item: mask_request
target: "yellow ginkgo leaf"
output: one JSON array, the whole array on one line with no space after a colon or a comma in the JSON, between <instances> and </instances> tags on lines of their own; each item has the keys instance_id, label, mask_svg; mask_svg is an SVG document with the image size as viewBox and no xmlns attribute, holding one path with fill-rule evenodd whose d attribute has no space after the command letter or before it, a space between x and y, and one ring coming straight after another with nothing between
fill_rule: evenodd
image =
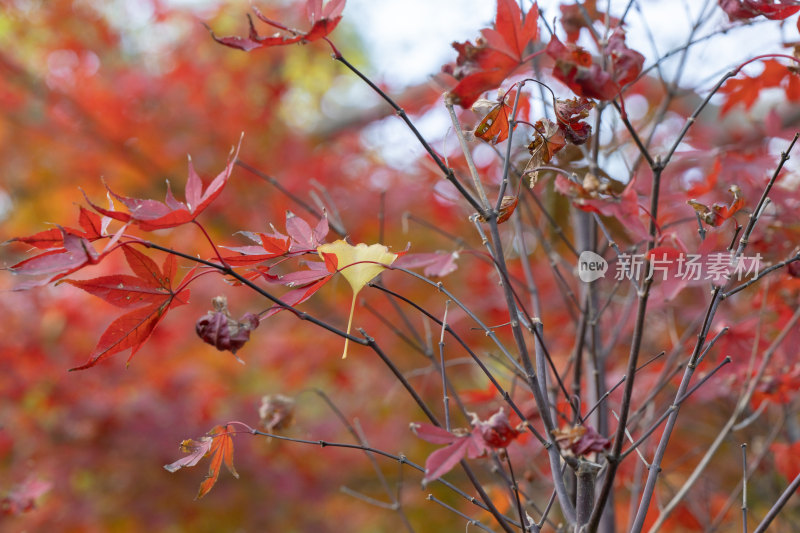
<instances>
[{"instance_id":1,"label":"yellow ginkgo leaf","mask_svg":"<svg viewBox=\"0 0 800 533\"><path fill-rule=\"evenodd\" d=\"M386 246L379 244L368 245L361 243L354 246L349 244L343 240L338 240L332 243L324 244L317 248L318 253L324 258L323 254L333 254L337 260L337 268L349 283L353 291L353 295L346 333L350 333L357 294L363 287L395 261L397 254L391 253ZM342 358L346 358L349 339L346 339Z\"/></svg>"}]
</instances>

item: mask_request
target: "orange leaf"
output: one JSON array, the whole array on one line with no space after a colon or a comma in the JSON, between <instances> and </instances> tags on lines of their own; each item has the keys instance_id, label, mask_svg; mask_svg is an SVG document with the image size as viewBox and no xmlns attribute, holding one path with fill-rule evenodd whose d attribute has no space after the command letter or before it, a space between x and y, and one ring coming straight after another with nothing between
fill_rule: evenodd
<instances>
[{"instance_id":1,"label":"orange leaf","mask_svg":"<svg viewBox=\"0 0 800 533\"><path fill-rule=\"evenodd\" d=\"M163 467L170 472L175 472L181 468L194 466L203 458L211 456L208 473L201 485L196 499L201 498L209 492L218 479L223 463L237 480L239 476L233 465L233 447L232 434L236 434L233 426L229 424L225 426L216 426L205 436L196 441L191 439L184 440L181 444L180 450L188 455Z\"/></svg>"},{"instance_id":2,"label":"orange leaf","mask_svg":"<svg viewBox=\"0 0 800 533\"><path fill-rule=\"evenodd\" d=\"M744 207L745 203L741 193L741 189L736 185L732 185L728 190L734 195L731 203L727 206L719 204L715 204L710 207L693 199L686 201L696 212L701 219L709 225L717 228L734 214Z\"/></svg>"},{"instance_id":3,"label":"orange leaf","mask_svg":"<svg viewBox=\"0 0 800 533\"><path fill-rule=\"evenodd\" d=\"M484 117L476 128L474 133L476 137L492 144L496 144L503 141L508 138L509 132L509 112L512 109L504 103L499 103Z\"/></svg>"},{"instance_id":4,"label":"orange leaf","mask_svg":"<svg viewBox=\"0 0 800 533\"><path fill-rule=\"evenodd\" d=\"M211 490L217 481L223 463L234 477L238 479L239 476L234 467L233 462L233 443L231 435L234 431L233 426L228 425L224 428L221 426L217 426L209 433L213 438L209 453L212 456L207 476L201 484L196 500L201 498Z\"/></svg>"}]
</instances>

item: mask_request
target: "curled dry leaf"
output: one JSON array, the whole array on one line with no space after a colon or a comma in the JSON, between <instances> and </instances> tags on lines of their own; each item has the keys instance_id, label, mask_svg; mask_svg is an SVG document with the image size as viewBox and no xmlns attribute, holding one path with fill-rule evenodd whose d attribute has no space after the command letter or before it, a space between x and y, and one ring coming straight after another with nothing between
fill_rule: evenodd
<instances>
[{"instance_id":1,"label":"curled dry leaf","mask_svg":"<svg viewBox=\"0 0 800 533\"><path fill-rule=\"evenodd\" d=\"M567 144L563 133L558 125L547 119L538 120L534 125L536 135L528 147L529 152L533 155L541 151L541 158L544 163L549 163L555 153L561 150Z\"/></svg>"},{"instance_id":2,"label":"curled dry leaf","mask_svg":"<svg viewBox=\"0 0 800 533\"><path fill-rule=\"evenodd\" d=\"M591 135L592 129L591 125L582 120L587 118L591 109L595 107L595 102L584 97L565 100L557 99L555 106L555 112L559 127L567 141L573 144L578 145L586 143Z\"/></svg>"},{"instance_id":3,"label":"curled dry leaf","mask_svg":"<svg viewBox=\"0 0 800 533\"><path fill-rule=\"evenodd\" d=\"M577 424L573 426L566 426L553 431L553 436L559 446L565 454L583 457L590 453L598 453L608 448L611 444L609 440L601 436L595 429L590 426Z\"/></svg>"},{"instance_id":4,"label":"curled dry leaf","mask_svg":"<svg viewBox=\"0 0 800 533\"><path fill-rule=\"evenodd\" d=\"M518 196L514 195L505 195L502 200L498 212L497 223L500 224L508 220L515 210L518 202ZM478 219L481 222L486 222L486 218L479 214Z\"/></svg>"},{"instance_id":5,"label":"curled dry leaf","mask_svg":"<svg viewBox=\"0 0 800 533\"><path fill-rule=\"evenodd\" d=\"M234 354L249 340L251 331L259 325L259 317L251 313L247 313L238 321L232 318L227 306L227 299L223 296L217 296L212 301L215 311L210 311L196 322L196 333L206 343L216 347L219 351L229 351ZM237 357L238 362L244 362Z\"/></svg>"},{"instance_id":6,"label":"curled dry leaf","mask_svg":"<svg viewBox=\"0 0 800 533\"><path fill-rule=\"evenodd\" d=\"M734 214L744 207L745 203L741 193L741 189L736 185L732 185L728 190L734 195L731 203L727 206L720 204L714 204L710 207L693 199L686 201L693 208L700 218L707 224L714 227L718 227L722 224Z\"/></svg>"}]
</instances>

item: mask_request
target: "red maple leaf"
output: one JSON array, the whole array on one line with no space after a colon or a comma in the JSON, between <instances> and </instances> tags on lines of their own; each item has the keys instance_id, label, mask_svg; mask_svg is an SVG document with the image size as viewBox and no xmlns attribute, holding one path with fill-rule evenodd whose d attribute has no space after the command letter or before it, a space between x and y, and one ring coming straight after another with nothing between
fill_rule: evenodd
<instances>
[{"instance_id":1,"label":"red maple leaf","mask_svg":"<svg viewBox=\"0 0 800 533\"><path fill-rule=\"evenodd\" d=\"M789 100L796 99L795 93L800 85L800 78L796 72L774 59L764 61L764 70L758 75L753 77L746 75L741 78L730 80L720 89L720 93L726 95L726 99L720 110L720 114L725 114L738 104L743 105L745 110L749 110L759 97L761 90L770 88L783 86Z\"/></svg>"},{"instance_id":2,"label":"red maple leaf","mask_svg":"<svg viewBox=\"0 0 800 533\"><path fill-rule=\"evenodd\" d=\"M151 259L129 245L122 245L127 263L136 276L115 274L86 280L68 280L64 281L121 308L133 308L135 309L115 319L102 335L86 364L70 369L71 371L87 369L95 365L100 361L118 352L131 348L131 353L128 362L150 336L157 325L171 308L187 303L189 295L188 289L183 288L184 283L175 291L171 285L177 268L175 255L167 255L162 269Z\"/></svg>"},{"instance_id":3,"label":"red maple leaf","mask_svg":"<svg viewBox=\"0 0 800 533\"><path fill-rule=\"evenodd\" d=\"M469 41L462 43L452 43L458 54L455 66L449 65L443 68L445 72L454 76L459 83L449 92L452 101L464 108L469 108L483 92L497 87L515 70L530 58L524 56L525 49L531 41L535 41L538 35L538 11L535 4L524 16L515 0L498 0L494 29L484 29L474 45Z\"/></svg>"},{"instance_id":4,"label":"red maple leaf","mask_svg":"<svg viewBox=\"0 0 800 533\"><path fill-rule=\"evenodd\" d=\"M98 215L80 206L79 221L82 230L66 227L58 227L45 230L29 236L10 239L7 243L18 242L32 246L39 249L56 249L64 246L64 234L72 235L84 238L91 242L102 237L101 224L101 220Z\"/></svg>"},{"instance_id":5,"label":"red maple leaf","mask_svg":"<svg viewBox=\"0 0 800 533\"><path fill-rule=\"evenodd\" d=\"M731 21L736 20L747 20L762 15L771 20L782 20L787 18L800 10L800 3L794 0L718 0L720 6L726 13Z\"/></svg>"},{"instance_id":6,"label":"red maple leaf","mask_svg":"<svg viewBox=\"0 0 800 533\"><path fill-rule=\"evenodd\" d=\"M127 208L128 212L119 211L103 208L86 199L94 210L108 217L125 223L133 222L145 231L160 229L172 228L192 221L214 201L221 192L230 177L241 143L241 139L239 145L232 150L227 165L212 181L203 192L203 182L195 170L190 157L188 164L188 176L185 192L186 204L175 199L168 182L165 202L148 199L138 199L125 197L113 192L106 184L109 194L119 201Z\"/></svg>"},{"instance_id":7,"label":"red maple leaf","mask_svg":"<svg viewBox=\"0 0 800 533\"><path fill-rule=\"evenodd\" d=\"M221 44L245 51L249 51L264 47L287 45L300 42L305 43L324 38L333 31L341 20L346 0L331 0L323 6L323 0L306 0L306 14L311 26L307 32L290 28L263 15L257 8L253 7L254 12L259 20L283 32L268 36L260 36L254 26L252 18L248 15L249 27L249 35L245 37L232 36L226 37L217 37L210 29L212 38Z\"/></svg>"},{"instance_id":8,"label":"red maple leaf","mask_svg":"<svg viewBox=\"0 0 800 533\"><path fill-rule=\"evenodd\" d=\"M231 424L224 426L216 426L205 436L196 441L191 439L187 439L181 442L180 450L188 455L163 467L170 472L175 472L181 468L194 466L202 459L207 456L211 456L208 473L201 485L196 499L201 498L209 492L217 481L223 463L235 478L240 477L233 466L233 446L232 435L236 433L234 428Z\"/></svg>"},{"instance_id":9,"label":"red maple leaf","mask_svg":"<svg viewBox=\"0 0 800 533\"><path fill-rule=\"evenodd\" d=\"M509 117L513 109L502 101L494 106L489 112L481 121L475 129L474 136L492 144L496 144L503 141L508 138L509 132Z\"/></svg>"}]
</instances>

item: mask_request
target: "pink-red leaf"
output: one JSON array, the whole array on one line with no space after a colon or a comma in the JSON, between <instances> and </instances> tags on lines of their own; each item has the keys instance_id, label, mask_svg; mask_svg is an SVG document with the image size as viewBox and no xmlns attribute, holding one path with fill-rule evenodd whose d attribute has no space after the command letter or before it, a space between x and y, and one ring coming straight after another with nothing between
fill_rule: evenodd
<instances>
[{"instance_id":1,"label":"pink-red leaf","mask_svg":"<svg viewBox=\"0 0 800 533\"><path fill-rule=\"evenodd\" d=\"M441 427L425 423L411 423L410 428L416 436L428 442L435 444L449 444L458 438L458 437Z\"/></svg>"},{"instance_id":2,"label":"pink-red leaf","mask_svg":"<svg viewBox=\"0 0 800 533\"><path fill-rule=\"evenodd\" d=\"M220 44L248 52L258 48L311 42L325 37L333 31L341 20L346 0L331 0L323 6L321 0L306 0L306 12L311 28L305 32L290 28L265 16L257 8L253 7L254 12L259 20L283 32L268 36L260 36L254 26L252 19L248 15L249 32L247 37L230 36L226 37L217 37L212 30L211 37Z\"/></svg>"},{"instance_id":3,"label":"pink-red leaf","mask_svg":"<svg viewBox=\"0 0 800 533\"><path fill-rule=\"evenodd\" d=\"M62 234L63 248L46 251L38 255L22 261L9 268L12 273L35 276L50 275L50 277L38 281L32 282L15 287L15 290L21 290L36 286L43 285L72 273L90 264L97 264L105 254L98 254L87 239L66 232L63 228L59 228Z\"/></svg>"},{"instance_id":4,"label":"pink-red leaf","mask_svg":"<svg viewBox=\"0 0 800 533\"><path fill-rule=\"evenodd\" d=\"M315 250L320 243L315 243L315 239L311 227L306 221L290 212L286 212L286 219L285 224L287 233L291 237L292 241L291 250L294 251L299 250Z\"/></svg>"},{"instance_id":5,"label":"pink-red leaf","mask_svg":"<svg viewBox=\"0 0 800 533\"><path fill-rule=\"evenodd\" d=\"M239 145L231 151L231 155L225 168L216 176L203 192L202 187L202 181L195 171L190 158L188 166L188 178L185 192L188 206L176 201L169 186L165 203L154 200L129 198L118 194L108 189L110 195L114 197L128 209L128 213L111 209L106 209L86 199L94 210L103 215L125 223L132 221L142 229L148 231L175 227L193 221L219 195L230 177L241 143L241 139Z\"/></svg>"},{"instance_id":6,"label":"pink-red leaf","mask_svg":"<svg viewBox=\"0 0 800 533\"><path fill-rule=\"evenodd\" d=\"M443 448L436 450L429 455L425 463L425 475L423 479L423 483L428 483L439 478L451 470L457 464L466 457L467 451L470 445L470 438L468 436L458 438L451 444Z\"/></svg>"},{"instance_id":7,"label":"pink-red leaf","mask_svg":"<svg viewBox=\"0 0 800 533\"><path fill-rule=\"evenodd\" d=\"M327 282L332 277L329 275L307 286L291 290L282 295L280 299L286 304L294 307L295 306L307 300ZM283 307L284 306L275 305L266 312L263 318L267 318L287 308Z\"/></svg>"},{"instance_id":8,"label":"pink-red leaf","mask_svg":"<svg viewBox=\"0 0 800 533\"><path fill-rule=\"evenodd\" d=\"M425 475L423 479L423 483L428 483L437 479L448 472L463 459L468 458L475 458L483 456L487 450L486 444L478 433L473 432L464 436L457 437L452 443L445 447L432 452L428 457L425 464Z\"/></svg>"},{"instance_id":9,"label":"pink-red leaf","mask_svg":"<svg viewBox=\"0 0 800 533\"><path fill-rule=\"evenodd\" d=\"M307 262L308 270L302 270L288 273L280 277L276 280L280 283L289 287L294 287L303 286L329 276L332 274L327 270L325 263L319 262L313 263Z\"/></svg>"},{"instance_id":10,"label":"pink-red leaf","mask_svg":"<svg viewBox=\"0 0 800 533\"><path fill-rule=\"evenodd\" d=\"M425 267L423 272L426 276L435 277L442 277L458 269L455 261L458 257L458 252L436 252L434 253L411 253L400 256L392 265L396 267L409 268L414 268Z\"/></svg>"},{"instance_id":11,"label":"pink-red leaf","mask_svg":"<svg viewBox=\"0 0 800 533\"><path fill-rule=\"evenodd\" d=\"M180 447L181 451L188 454L184 457L169 464L164 466L165 469L173 473L182 468L195 466L210 451L213 440L211 437L204 436L197 441L190 439L182 441Z\"/></svg>"}]
</instances>

